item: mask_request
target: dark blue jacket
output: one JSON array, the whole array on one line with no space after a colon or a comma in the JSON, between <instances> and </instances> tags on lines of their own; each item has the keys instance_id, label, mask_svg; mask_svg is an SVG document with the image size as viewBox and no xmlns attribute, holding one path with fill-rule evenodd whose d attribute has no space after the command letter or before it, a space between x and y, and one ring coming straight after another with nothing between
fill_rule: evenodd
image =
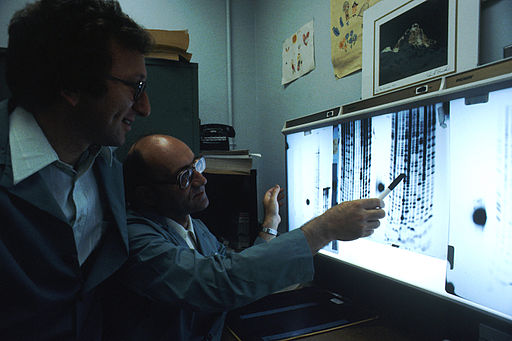
<instances>
[{"instance_id":1,"label":"dark blue jacket","mask_svg":"<svg viewBox=\"0 0 512 341\"><path fill-rule=\"evenodd\" d=\"M99 155L93 167L104 204L105 232L98 246L83 265L79 266L72 228L66 221L60 209L39 173L35 174L13 186L9 141L9 119L6 101L0 103L0 340L83 340L92 341L101 339L101 314L98 287L124 263L128 255L128 247L121 164L114 160L112 167Z\"/></svg>"}]
</instances>

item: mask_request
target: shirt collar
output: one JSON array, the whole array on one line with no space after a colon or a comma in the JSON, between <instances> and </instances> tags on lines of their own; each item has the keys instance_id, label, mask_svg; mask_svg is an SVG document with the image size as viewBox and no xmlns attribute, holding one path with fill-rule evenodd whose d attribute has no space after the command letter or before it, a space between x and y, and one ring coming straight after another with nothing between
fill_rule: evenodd
<instances>
[{"instance_id":1,"label":"shirt collar","mask_svg":"<svg viewBox=\"0 0 512 341\"><path fill-rule=\"evenodd\" d=\"M49 165L59 160L58 155L52 147L32 114L18 106L11 114L9 118L9 141L13 174L13 184L15 185ZM101 147L97 146L91 148L89 152L95 153L94 159L97 155L101 155L106 161L109 166L112 166L113 160L113 151L111 147Z\"/></svg>"},{"instance_id":2,"label":"shirt collar","mask_svg":"<svg viewBox=\"0 0 512 341\"><path fill-rule=\"evenodd\" d=\"M19 106L10 114L9 133L9 141L11 153L11 158L13 174L13 184L17 184L50 164L58 160L58 155L51 146L32 114Z\"/></svg>"},{"instance_id":3,"label":"shirt collar","mask_svg":"<svg viewBox=\"0 0 512 341\"><path fill-rule=\"evenodd\" d=\"M179 227L186 233L187 230L192 230L190 231L194 232L193 224L190 215L188 215L187 218L187 226L184 226L178 223L174 220L168 217L165 217L166 222L168 226Z\"/></svg>"},{"instance_id":4,"label":"shirt collar","mask_svg":"<svg viewBox=\"0 0 512 341\"><path fill-rule=\"evenodd\" d=\"M186 227L178 223L172 219L167 217L164 218L166 218L166 222L168 226L174 228L177 233L184 239L187 240L188 236L186 231L191 231L194 235L195 238L195 233L193 223L191 218L189 214L188 216L188 226Z\"/></svg>"},{"instance_id":5,"label":"shirt collar","mask_svg":"<svg viewBox=\"0 0 512 341\"><path fill-rule=\"evenodd\" d=\"M107 146L101 146L99 151L99 155L103 158L104 158L107 163L110 167L112 167L113 161L113 155L115 147Z\"/></svg>"}]
</instances>

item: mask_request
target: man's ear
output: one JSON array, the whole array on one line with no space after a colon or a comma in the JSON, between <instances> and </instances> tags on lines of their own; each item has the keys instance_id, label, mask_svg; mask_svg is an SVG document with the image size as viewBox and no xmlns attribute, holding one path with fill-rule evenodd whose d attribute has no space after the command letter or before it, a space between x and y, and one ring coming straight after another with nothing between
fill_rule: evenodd
<instances>
[{"instance_id":1,"label":"man's ear","mask_svg":"<svg viewBox=\"0 0 512 341\"><path fill-rule=\"evenodd\" d=\"M68 104L74 107L76 106L79 100L80 96L78 92L76 92L69 90L61 90L60 93L62 97Z\"/></svg>"},{"instance_id":2,"label":"man's ear","mask_svg":"<svg viewBox=\"0 0 512 341\"><path fill-rule=\"evenodd\" d=\"M138 201L144 205L146 207L155 207L157 203L157 198L154 192L147 186L138 186L135 190L135 195L138 199Z\"/></svg>"}]
</instances>

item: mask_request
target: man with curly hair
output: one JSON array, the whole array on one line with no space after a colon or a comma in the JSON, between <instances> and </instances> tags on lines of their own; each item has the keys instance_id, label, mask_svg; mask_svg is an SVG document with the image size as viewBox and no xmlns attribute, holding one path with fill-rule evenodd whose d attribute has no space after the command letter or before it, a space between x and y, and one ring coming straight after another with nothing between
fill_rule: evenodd
<instances>
[{"instance_id":1,"label":"man with curly hair","mask_svg":"<svg viewBox=\"0 0 512 341\"><path fill-rule=\"evenodd\" d=\"M101 340L101 314L99 288L127 259L128 247L121 165L114 158L110 147L124 144L126 134L137 116L149 116L150 106L145 90L147 72L143 56L151 48L151 38L143 29L124 13L116 1L90 0L39 0L16 12L10 21L6 68L7 84L13 96L0 104L0 300L0 340Z\"/></svg>"}]
</instances>

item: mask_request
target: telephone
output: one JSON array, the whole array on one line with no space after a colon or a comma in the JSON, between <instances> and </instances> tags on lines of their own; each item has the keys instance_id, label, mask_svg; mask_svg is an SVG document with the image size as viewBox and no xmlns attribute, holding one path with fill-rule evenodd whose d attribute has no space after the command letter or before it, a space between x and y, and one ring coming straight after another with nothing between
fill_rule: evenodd
<instances>
[{"instance_id":1,"label":"telephone","mask_svg":"<svg viewBox=\"0 0 512 341\"><path fill-rule=\"evenodd\" d=\"M204 124L200 126L201 130L201 137L206 136L228 137L233 137L235 136L235 132L233 127L228 125L220 124Z\"/></svg>"},{"instance_id":2,"label":"telephone","mask_svg":"<svg viewBox=\"0 0 512 341\"><path fill-rule=\"evenodd\" d=\"M228 125L220 124L205 124L200 126L200 150L229 150L229 144L228 137L235 137L235 131L233 127Z\"/></svg>"}]
</instances>

